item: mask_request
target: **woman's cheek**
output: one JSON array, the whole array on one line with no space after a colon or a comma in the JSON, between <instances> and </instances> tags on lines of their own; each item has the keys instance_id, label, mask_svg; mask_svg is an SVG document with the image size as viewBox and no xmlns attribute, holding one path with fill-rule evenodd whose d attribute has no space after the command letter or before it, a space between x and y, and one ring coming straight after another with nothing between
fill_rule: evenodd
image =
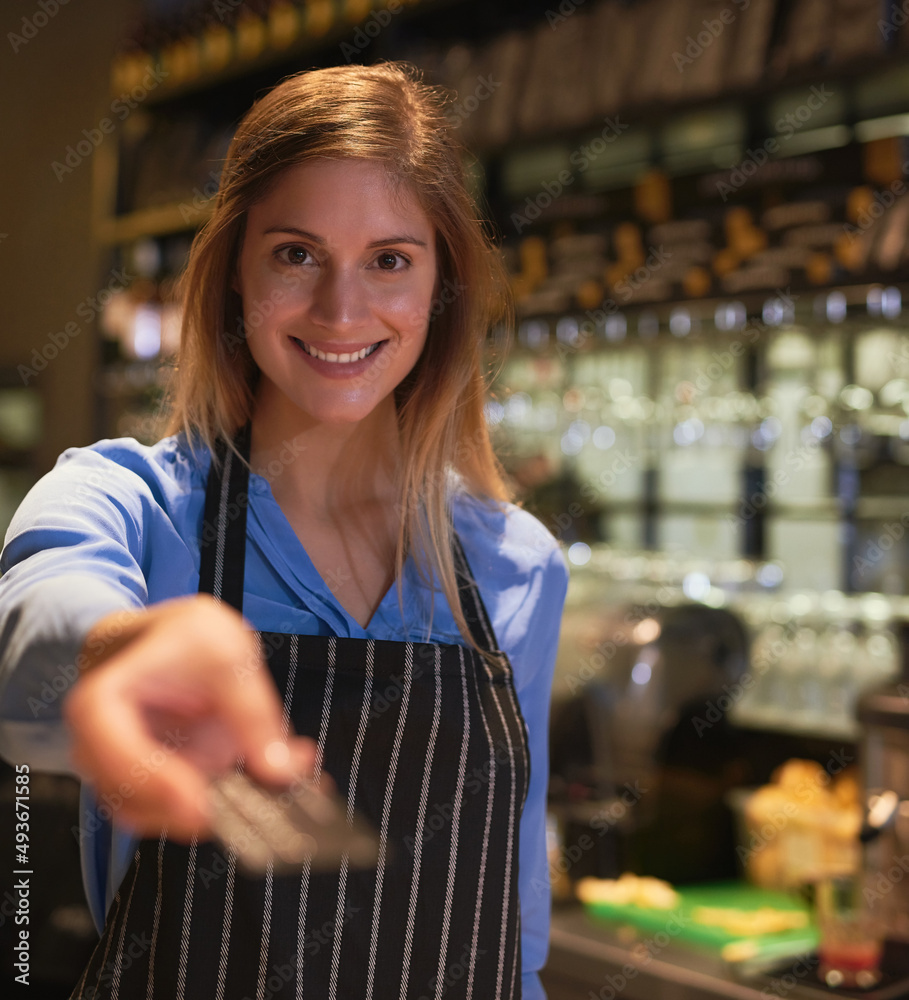
<instances>
[{"instance_id":1,"label":"woman's cheek","mask_svg":"<svg viewBox=\"0 0 909 1000\"><path fill-rule=\"evenodd\" d=\"M432 305L429 295L408 293L398 296L391 302L387 304L386 314L394 317L396 326L403 331L424 331L430 319Z\"/></svg>"}]
</instances>

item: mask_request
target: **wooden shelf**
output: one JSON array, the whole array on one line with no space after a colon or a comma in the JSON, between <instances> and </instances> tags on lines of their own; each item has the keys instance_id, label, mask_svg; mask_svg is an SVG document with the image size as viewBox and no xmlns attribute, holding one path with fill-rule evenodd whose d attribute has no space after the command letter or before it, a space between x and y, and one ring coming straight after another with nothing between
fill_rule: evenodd
<instances>
[{"instance_id":1,"label":"wooden shelf","mask_svg":"<svg viewBox=\"0 0 909 1000\"><path fill-rule=\"evenodd\" d=\"M214 210L210 202L198 208L193 207L191 197L179 203L157 206L139 210L123 215L98 219L96 223L96 237L102 245L120 245L147 237L162 236L195 230L210 218Z\"/></svg>"}]
</instances>

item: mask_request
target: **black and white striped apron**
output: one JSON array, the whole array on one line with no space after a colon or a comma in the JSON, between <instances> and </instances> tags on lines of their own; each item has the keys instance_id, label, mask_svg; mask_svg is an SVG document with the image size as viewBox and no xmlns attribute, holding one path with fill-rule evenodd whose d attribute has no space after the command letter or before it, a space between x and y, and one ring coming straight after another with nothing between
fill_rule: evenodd
<instances>
[{"instance_id":1,"label":"black and white striped apron","mask_svg":"<svg viewBox=\"0 0 909 1000\"><path fill-rule=\"evenodd\" d=\"M454 548L463 611L476 643L497 655L497 667L466 646L269 633L260 633L268 664L283 700L286 725L318 741L317 772L330 774L342 792L381 832L378 868L251 879L236 869L234 858L207 842L180 845L163 838L142 840L108 913L102 937L73 996L74 1000L253 1000L370 1000L433 998L491 1000L521 997L518 867L519 824L529 778L527 739L507 658L498 650L492 627L457 539ZM199 589L242 610L248 469L227 450L222 473L208 476ZM248 456L248 431L237 436L241 453Z\"/></svg>"}]
</instances>

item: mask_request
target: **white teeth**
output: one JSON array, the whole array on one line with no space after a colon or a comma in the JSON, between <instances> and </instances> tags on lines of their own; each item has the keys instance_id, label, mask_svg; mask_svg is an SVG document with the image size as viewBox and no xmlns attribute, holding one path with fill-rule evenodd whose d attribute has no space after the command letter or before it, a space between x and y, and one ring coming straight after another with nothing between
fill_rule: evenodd
<instances>
[{"instance_id":1,"label":"white teeth","mask_svg":"<svg viewBox=\"0 0 909 1000\"><path fill-rule=\"evenodd\" d=\"M379 344L377 343L353 353L343 353L339 354L332 352L324 352L302 341L296 340L306 352L312 356L321 360L336 363L351 363L363 359L372 353L378 348Z\"/></svg>"}]
</instances>

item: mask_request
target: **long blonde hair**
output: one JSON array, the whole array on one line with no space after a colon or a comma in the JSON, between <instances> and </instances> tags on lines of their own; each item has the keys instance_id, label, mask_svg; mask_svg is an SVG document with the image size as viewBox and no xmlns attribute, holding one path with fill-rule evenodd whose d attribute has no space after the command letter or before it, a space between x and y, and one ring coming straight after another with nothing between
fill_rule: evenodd
<instances>
[{"instance_id":1,"label":"long blonde hair","mask_svg":"<svg viewBox=\"0 0 909 1000\"><path fill-rule=\"evenodd\" d=\"M252 415L258 370L246 343L242 303L232 284L248 212L284 169L316 157L373 159L383 162L392 178L410 187L435 227L441 296L434 301L426 344L418 363L394 393L403 458L399 489L401 518L396 550L396 576L401 587L403 562L410 552L429 583L436 575L464 639L474 645L462 613L453 561L449 502L453 472L472 495L491 500L508 500L508 491L490 442L485 420L484 346L488 332L497 322L510 329L512 306L501 257L480 219L465 182L462 145L444 111L451 94L422 82L418 69L404 63L390 62L369 66L349 65L309 71L289 77L253 105L239 125L226 157L211 219L196 236L182 283L184 310L182 341L171 391L169 433L182 432L212 449L219 438L229 442Z\"/></svg>"}]
</instances>

